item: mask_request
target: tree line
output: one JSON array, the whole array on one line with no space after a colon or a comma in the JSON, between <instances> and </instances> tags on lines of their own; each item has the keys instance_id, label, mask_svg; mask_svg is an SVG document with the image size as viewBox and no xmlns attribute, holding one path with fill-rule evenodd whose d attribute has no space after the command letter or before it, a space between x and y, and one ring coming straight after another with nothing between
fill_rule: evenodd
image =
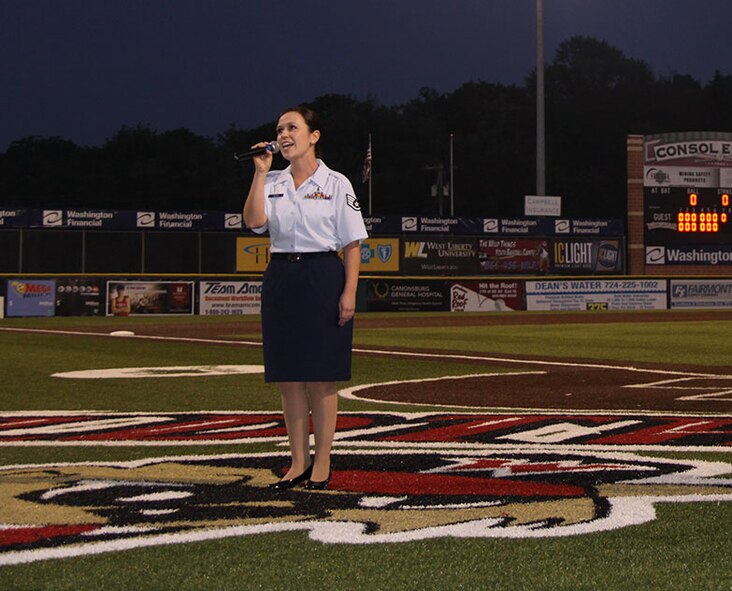
<instances>
[{"instance_id":1,"label":"tree line","mask_svg":"<svg viewBox=\"0 0 732 591\"><path fill-rule=\"evenodd\" d=\"M361 178L369 133L373 143L373 214L433 214L450 211L442 190L434 191L440 170L445 184L453 183L455 216L521 216L525 195L535 194L535 135L536 74L532 71L521 86L471 80L448 94L423 87L417 97L400 106L383 106L373 96L361 101L349 95L322 95L307 104L320 114L324 124L321 142L324 161L350 178L365 211L367 188ZM732 131L732 77L718 73L705 85L687 75L656 76L645 61L630 58L606 42L578 35L563 42L545 71L546 119L546 194L563 196L563 215L578 217L626 217L626 135L683 131ZM214 138L203 137L183 128L160 132L143 125L123 127L99 147L87 147L59 137L26 137L13 142L0 157L0 202L5 207L239 211L252 175L252 164L236 162L232 154L273 135L275 120L252 129L229 128ZM454 166L450 179L449 155L451 134ZM275 169L287 164L277 157Z\"/></svg>"}]
</instances>

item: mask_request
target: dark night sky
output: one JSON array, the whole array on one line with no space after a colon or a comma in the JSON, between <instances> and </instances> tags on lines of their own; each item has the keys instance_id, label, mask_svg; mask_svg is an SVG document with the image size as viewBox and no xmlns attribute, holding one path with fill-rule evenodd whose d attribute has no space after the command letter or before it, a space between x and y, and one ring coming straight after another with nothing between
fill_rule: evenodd
<instances>
[{"instance_id":1,"label":"dark night sky","mask_svg":"<svg viewBox=\"0 0 732 591\"><path fill-rule=\"evenodd\" d=\"M521 84L535 66L535 0L276 0L271 2L237 0L0 0L0 152L13 140L30 135L66 137L81 145L99 145L123 125L147 124L159 131L182 127L212 137L234 124L245 129L271 121L282 108L328 93L350 94L361 100L372 94L382 105L393 106L415 98L423 85L448 93L470 80ZM732 10L731 0L544 0L546 62L551 61L560 42L574 35L587 35L611 43L628 57L645 60L657 75L688 74L705 84L717 70L732 75L732 43L729 39Z\"/></svg>"}]
</instances>

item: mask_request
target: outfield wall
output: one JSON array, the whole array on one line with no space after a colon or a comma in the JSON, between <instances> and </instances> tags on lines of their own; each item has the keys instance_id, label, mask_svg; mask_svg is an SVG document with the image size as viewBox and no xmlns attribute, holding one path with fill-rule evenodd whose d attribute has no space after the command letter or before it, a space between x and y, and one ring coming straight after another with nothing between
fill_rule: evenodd
<instances>
[{"instance_id":1,"label":"outfield wall","mask_svg":"<svg viewBox=\"0 0 732 591\"><path fill-rule=\"evenodd\" d=\"M626 276L625 222L611 219L564 219L559 217L483 218L396 216L365 217L369 238L361 244L361 273L357 303L359 311L400 311L631 310L732 307L732 279L724 279L726 268L706 278L687 279L670 272L659 276ZM184 314L223 315L256 314L259 310L261 276L269 261L269 238L243 229L240 214L216 212L176 212L29 210L0 210L0 281L5 316L43 316ZM131 305L114 310L111 304L120 286Z\"/></svg>"},{"instance_id":2,"label":"outfield wall","mask_svg":"<svg viewBox=\"0 0 732 591\"><path fill-rule=\"evenodd\" d=\"M0 211L0 273L29 274L221 274L262 272L269 259L269 237L258 235L242 227L241 214L216 212L165 212L15 209ZM504 275L551 274L568 275L621 274L625 272L625 225L621 219L568 219L547 217L501 218L481 218L406 216L369 216L364 219L370 237L361 248L362 262L365 272L436 276L451 275Z\"/></svg>"},{"instance_id":3,"label":"outfield wall","mask_svg":"<svg viewBox=\"0 0 732 591\"><path fill-rule=\"evenodd\" d=\"M0 273L27 274L203 274L262 273L269 261L269 240L268 236L240 235L233 233L199 232L130 232L27 230L0 230ZM433 276L474 275L618 275L625 272L624 238L620 237L550 236L529 237L499 236L493 237L412 235L408 236L375 236L364 241L361 247L362 270L366 273Z\"/></svg>"},{"instance_id":4,"label":"outfield wall","mask_svg":"<svg viewBox=\"0 0 732 591\"><path fill-rule=\"evenodd\" d=\"M526 278L465 276L439 278L365 275L359 281L357 309L362 312L432 311L439 312L582 311L693 309L732 309L732 279L727 278L583 277L540 277ZM7 317L42 316L73 316L232 315L259 314L261 301L261 276L88 276L9 276L0 282L0 301L5 301L2 313ZM114 300L126 299L130 307L122 309L114 305Z\"/></svg>"}]
</instances>

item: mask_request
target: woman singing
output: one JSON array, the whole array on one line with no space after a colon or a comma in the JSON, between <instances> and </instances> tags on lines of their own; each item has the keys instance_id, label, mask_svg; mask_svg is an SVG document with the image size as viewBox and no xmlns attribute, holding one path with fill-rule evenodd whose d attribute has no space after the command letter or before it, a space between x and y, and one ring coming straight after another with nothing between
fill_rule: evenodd
<instances>
[{"instance_id":1,"label":"woman singing","mask_svg":"<svg viewBox=\"0 0 732 591\"><path fill-rule=\"evenodd\" d=\"M270 151L254 158L255 172L243 210L245 224L259 234L269 229L272 256L264 275L262 295L262 323L265 381L278 383L291 453L291 465L283 479L272 484L272 488L287 489L304 482L307 489L326 489L330 478L330 455L337 419L337 382L351 380L352 335L360 261L360 243L367 235L357 199L351 184L345 176L328 168L316 153L321 130L316 114L306 107L296 107L282 112L277 123L277 145L289 165L284 171L270 171L273 157ZM311 415L315 442L314 460L310 462L309 427ZM266 147L263 142L252 147ZM343 250L343 261L337 254Z\"/></svg>"}]
</instances>

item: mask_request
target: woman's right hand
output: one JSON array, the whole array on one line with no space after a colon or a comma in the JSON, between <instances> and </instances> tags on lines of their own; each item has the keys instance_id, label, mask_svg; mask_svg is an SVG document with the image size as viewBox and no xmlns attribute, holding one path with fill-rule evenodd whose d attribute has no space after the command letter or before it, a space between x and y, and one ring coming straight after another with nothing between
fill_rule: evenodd
<instances>
[{"instance_id":1,"label":"woman's right hand","mask_svg":"<svg viewBox=\"0 0 732 591\"><path fill-rule=\"evenodd\" d=\"M258 173L266 174L270 170L273 159L273 154L269 150L258 156L254 156L253 159L255 170ZM260 142L250 147L253 149L267 147L271 142Z\"/></svg>"},{"instance_id":2,"label":"woman's right hand","mask_svg":"<svg viewBox=\"0 0 732 591\"><path fill-rule=\"evenodd\" d=\"M264 190L266 182L266 175L269 171L273 160L273 153L269 151L265 152L252 158L255 169L248 195L243 208L243 221L248 228L260 228L267 224L267 219L265 203ZM251 149L262 148L268 146L268 142L259 142L251 147Z\"/></svg>"}]
</instances>

